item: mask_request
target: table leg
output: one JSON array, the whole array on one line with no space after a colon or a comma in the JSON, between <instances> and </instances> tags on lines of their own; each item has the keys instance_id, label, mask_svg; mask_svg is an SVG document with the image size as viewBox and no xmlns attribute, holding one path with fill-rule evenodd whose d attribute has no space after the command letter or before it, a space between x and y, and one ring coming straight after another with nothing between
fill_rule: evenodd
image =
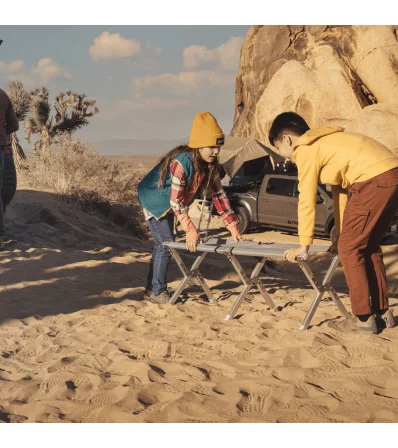
<instances>
[{"instance_id":1,"label":"table leg","mask_svg":"<svg viewBox=\"0 0 398 448\"><path fill-rule=\"evenodd\" d=\"M313 317L326 291L329 294L342 314L349 319L351 318L349 313L339 298L331 283L331 281L336 271L340 261L339 255L336 253L321 284L319 282L305 259L299 256L297 260L300 267L308 279L315 291L316 295L300 327L301 331L308 328Z\"/></svg>"},{"instance_id":2,"label":"table leg","mask_svg":"<svg viewBox=\"0 0 398 448\"><path fill-rule=\"evenodd\" d=\"M238 309L249 292L251 288L255 285L258 287L266 302L272 310L276 308L272 300L258 276L261 270L264 265L267 258L265 257L259 262L256 265L252 273L250 278L248 278L240 263L235 256L229 253L225 254L233 266L235 270L239 276L244 286L243 290L242 290L226 317L225 320L230 320L234 318Z\"/></svg>"},{"instance_id":3,"label":"table leg","mask_svg":"<svg viewBox=\"0 0 398 448\"><path fill-rule=\"evenodd\" d=\"M181 258L176 249L170 247L170 250L176 262L184 277L170 299L168 303L170 304L174 304L192 278L196 278L199 284L202 288L211 303L217 303L210 289L202 275L198 269L200 265L205 258L208 253L204 252L199 256L195 260L190 270L187 267Z\"/></svg>"}]
</instances>

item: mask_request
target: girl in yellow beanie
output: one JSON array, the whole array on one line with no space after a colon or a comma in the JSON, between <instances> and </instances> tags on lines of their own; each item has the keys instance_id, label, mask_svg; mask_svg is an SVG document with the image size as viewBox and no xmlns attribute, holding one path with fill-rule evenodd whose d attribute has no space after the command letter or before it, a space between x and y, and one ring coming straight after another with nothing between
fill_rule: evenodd
<instances>
[{"instance_id":1,"label":"girl in yellow beanie","mask_svg":"<svg viewBox=\"0 0 398 448\"><path fill-rule=\"evenodd\" d=\"M167 303L171 297L167 287L166 279L168 266L171 259L171 254L169 249L162 244L174 240L173 225L175 215L186 234L186 243L188 251L195 252L199 239L199 234L188 214L188 206L196 199L202 195L211 195L215 207L236 242L242 238L238 230L238 223L222 188L219 173L218 155L221 147L224 143L224 135L216 120L212 114L206 111L197 113L194 119L188 145L181 145L173 149L163 156L158 163L144 178L138 185L138 194L140 203L154 240L154 246L145 293L145 297L154 303Z\"/></svg>"}]
</instances>

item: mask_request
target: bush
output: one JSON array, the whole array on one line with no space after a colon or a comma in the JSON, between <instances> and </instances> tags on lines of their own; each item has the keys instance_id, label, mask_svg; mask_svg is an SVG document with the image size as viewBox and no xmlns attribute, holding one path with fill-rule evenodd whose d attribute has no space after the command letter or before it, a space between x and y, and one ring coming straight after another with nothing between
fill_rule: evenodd
<instances>
[{"instance_id":1,"label":"bush","mask_svg":"<svg viewBox=\"0 0 398 448\"><path fill-rule=\"evenodd\" d=\"M138 201L137 186L139 182L145 174L145 170L141 168L123 169L120 163L113 163L101 156L95 148L88 142L74 140L69 136L61 136L48 150L35 152L28 157L25 167L19 173L25 182L32 187L53 192L60 196L62 200L75 205L85 212L98 214L118 224L135 236L144 239L148 239L148 233Z\"/></svg>"}]
</instances>

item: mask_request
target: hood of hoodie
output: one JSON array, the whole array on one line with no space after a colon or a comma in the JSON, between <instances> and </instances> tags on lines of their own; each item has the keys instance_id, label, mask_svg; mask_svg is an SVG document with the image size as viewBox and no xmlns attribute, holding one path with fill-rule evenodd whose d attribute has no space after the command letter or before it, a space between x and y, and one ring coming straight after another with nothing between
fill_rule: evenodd
<instances>
[{"instance_id":1,"label":"hood of hoodie","mask_svg":"<svg viewBox=\"0 0 398 448\"><path fill-rule=\"evenodd\" d=\"M334 128L326 127L321 128L311 129L301 136L297 141L293 149L295 149L299 146L305 145L309 145L313 143L320 138L335 133L340 132L344 132L344 128L340 127L332 127Z\"/></svg>"}]
</instances>

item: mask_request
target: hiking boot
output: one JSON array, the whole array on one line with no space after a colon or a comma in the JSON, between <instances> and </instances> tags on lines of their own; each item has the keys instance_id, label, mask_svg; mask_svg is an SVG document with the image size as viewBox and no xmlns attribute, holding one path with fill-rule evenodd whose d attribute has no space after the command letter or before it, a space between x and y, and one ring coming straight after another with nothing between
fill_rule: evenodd
<instances>
[{"instance_id":1,"label":"hiking boot","mask_svg":"<svg viewBox=\"0 0 398 448\"><path fill-rule=\"evenodd\" d=\"M153 294L153 291L146 288L145 289L144 294L144 298L145 300L149 300L151 295ZM170 296L171 297L175 291L169 288L168 287L167 292Z\"/></svg>"},{"instance_id":2,"label":"hiking boot","mask_svg":"<svg viewBox=\"0 0 398 448\"><path fill-rule=\"evenodd\" d=\"M151 303L158 304L167 304L170 300L171 296L170 291L167 290L163 292L156 296L152 291L152 293L148 299Z\"/></svg>"},{"instance_id":3,"label":"hiking boot","mask_svg":"<svg viewBox=\"0 0 398 448\"><path fill-rule=\"evenodd\" d=\"M394 328L396 325L392 311L389 308L384 314L380 314L380 312L375 312L376 321L379 327L382 328Z\"/></svg>"},{"instance_id":4,"label":"hiking boot","mask_svg":"<svg viewBox=\"0 0 398 448\"><path fill-rule=\"evenodd\" d=\"M350 333L365 333L378 334L378 329L375 318L372 314L366 322L361 321L356 317L352 320L346 319L339 322L331 321L328 326L332 328L343 332Z\"/></svg>"}]
</instances>

